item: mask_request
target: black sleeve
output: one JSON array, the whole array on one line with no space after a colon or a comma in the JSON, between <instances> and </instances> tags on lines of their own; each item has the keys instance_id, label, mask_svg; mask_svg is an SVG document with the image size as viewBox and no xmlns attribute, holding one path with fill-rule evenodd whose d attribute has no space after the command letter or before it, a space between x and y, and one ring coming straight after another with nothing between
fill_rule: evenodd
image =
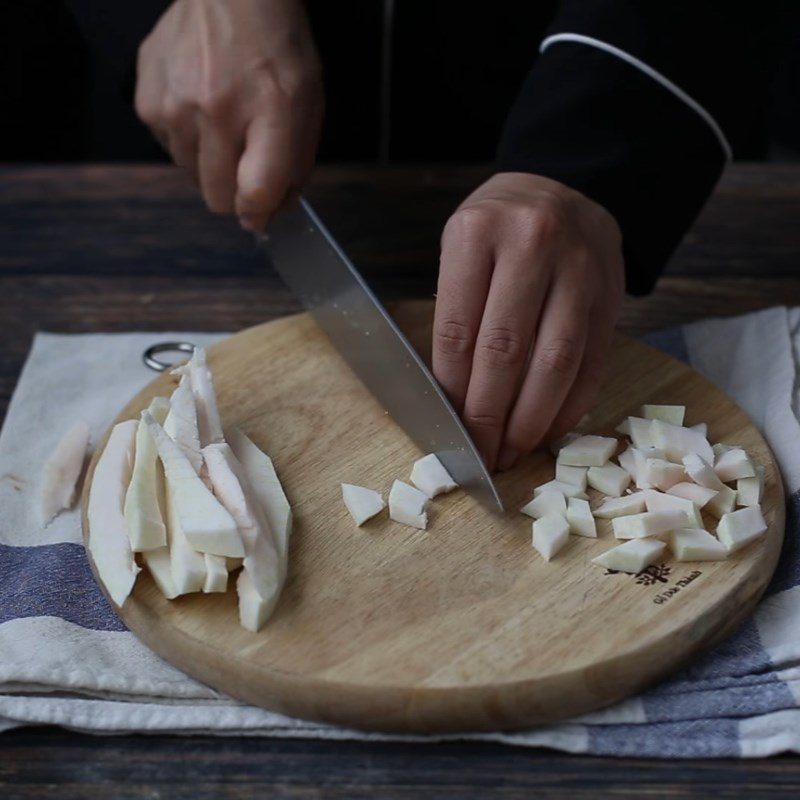
<instances>
[{"instance_id":1,"label":"black sleeve","mask_svg":"<svg viewBox=\"0 0 800 800\"><path fill-rule=\"evenodd\" d=\"M498 150L498 170L539 173L580 191L609 210L622 229L628 291L636 295L650 291L664 265L709 196L732 152L746 151L761 124L766 66L764 29L757 20L768 17L769 0L756 9L752 4L706 0L565 0L542 44L542 51L508 117Z\"/></svg>"}]
</instances>

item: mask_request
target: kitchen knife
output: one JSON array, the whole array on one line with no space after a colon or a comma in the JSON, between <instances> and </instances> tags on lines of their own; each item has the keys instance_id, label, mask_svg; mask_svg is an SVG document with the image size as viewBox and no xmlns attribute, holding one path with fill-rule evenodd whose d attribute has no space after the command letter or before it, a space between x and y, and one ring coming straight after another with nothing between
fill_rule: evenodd
<instances>
[{"instance_id":1,"label":"kitchen knife","mask_svg":"<svg viewBox=\"0 0 800 800\"><path fill-rule=\"evenodd\" d=\"M502 503L490 476L471 438L430 371L305 199L293 193L276 214L260 241L273 266L289 288L311 314L358 377L423 453L435 453L456 482L487 507L502 511Z\"/></svg>"}]
</instances>

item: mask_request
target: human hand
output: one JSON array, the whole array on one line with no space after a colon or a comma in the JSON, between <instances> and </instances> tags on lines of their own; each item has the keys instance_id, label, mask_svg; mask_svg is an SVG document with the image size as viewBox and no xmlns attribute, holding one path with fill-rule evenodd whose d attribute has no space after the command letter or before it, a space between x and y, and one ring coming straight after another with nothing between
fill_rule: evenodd
<instances>
[{"instance_id":1,"label":"human hand","mask_svg":"<svg viewBox=\"0 0 800 800\"><path fill-rule=\"evenodd\" d=\"M602 382L604 364L624 296L624 271L619 228L609 212L585 196L553 180L526 173L497 173L468 197L446 223L443 233L433 336L433 372L462 417L489 468L507 469L536 447L569 431L593 404Z\"/></svg>"},{"instance_id":2,"label":"human hand","mask_svg":"<svg viewBox=\"0 0 800 800\"><path fill-rule=\"evenodd\" d=\"M236 213L245 229L262 230L290 187L301 184L313 166L323 109L320 66L301 0L175 0L139 48L135 104L138 115L147 124L174 160L197 180L208 208L215 213Z\"/></svg>"}]
</instances>

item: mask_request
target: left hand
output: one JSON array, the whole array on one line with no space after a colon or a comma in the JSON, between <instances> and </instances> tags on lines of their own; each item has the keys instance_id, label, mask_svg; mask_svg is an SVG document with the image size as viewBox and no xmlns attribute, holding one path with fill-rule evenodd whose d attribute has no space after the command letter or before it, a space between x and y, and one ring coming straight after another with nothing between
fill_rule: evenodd
<instances>
[{"instance_id":1,"label":"left hand","mask_svg":"<svg viewBox=\"0 0 800 800\"><path fill-rule=\"evenodd\" d=\"M572 429L593 404L602 382L604 364L624 295L624 272L620 231L611 213L585 196L553 180L526 173L497 173L468 197L446 224L443 234L433 341L433 371L464 421L489 468L507 469L546 440L557 438Z\"/></svg>"}]
</instances>

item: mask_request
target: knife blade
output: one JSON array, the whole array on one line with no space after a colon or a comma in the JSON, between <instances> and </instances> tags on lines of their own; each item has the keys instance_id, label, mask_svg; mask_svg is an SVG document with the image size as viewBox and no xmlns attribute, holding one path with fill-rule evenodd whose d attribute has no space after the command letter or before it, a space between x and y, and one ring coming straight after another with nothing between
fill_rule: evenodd
<instances>
[{"instance_id":1,"label":"knife blade","mask_svg":"<svg viewBox=\"0 0 800 800\"><path fill-rule=\"evenodd\" d=\"M293 193L275 215L260 243L278 274L313 317L357 376L423 453L435 453L455 481L488 508L503 511L503 505L495 486L469 434L426 365L306 200Z\"/></svg>"}]
</instances>

